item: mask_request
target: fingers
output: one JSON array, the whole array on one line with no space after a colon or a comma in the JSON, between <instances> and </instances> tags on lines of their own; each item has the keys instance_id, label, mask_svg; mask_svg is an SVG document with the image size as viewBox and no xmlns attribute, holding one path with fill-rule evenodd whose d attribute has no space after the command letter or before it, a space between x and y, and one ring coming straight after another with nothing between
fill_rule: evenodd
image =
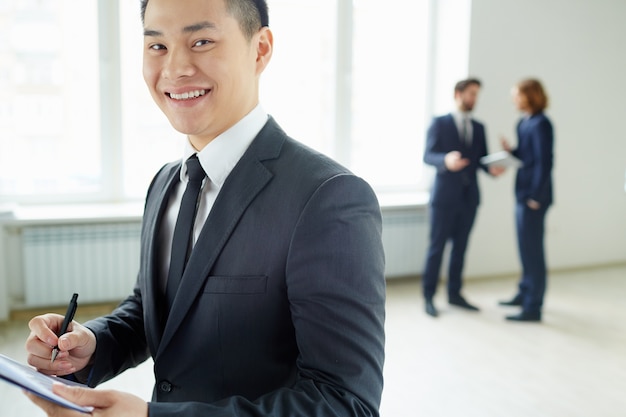
<instances>
[{"instance_id":1,"label":"fingers","mask_svg":"<svg viewBox=\"0 0 626 417\"><path fill-rule=\"evenodd\" d=\"M51 358L42 358L30 355L29 355L27 360L30 365L35 367L40 372L47 375L62 376L73 374L79 370L69 358L61 358L57 357L54 362L51 362Z\"/></svg>"},{"instance_id":2,"label":"fingers","mask_svg":"<svg viewBox=\"0 0 626 417\"><path fill-rule=\"evenodd\" d=\"M90 331L89 331L77 322L72 322L68 327L68 332L63 335L59 337L57 345L60 351L63 352L71 351L75 349L82 348L89 344L90 340Z\"/></svg>"},{"instance_id":3,"label":"fingers","mask_svg":"<svg viewBox=\"0 0 626 417\"><path fill-rule=\"evenodd\" d=\"M68 386L56 383L53 386L53 392L62 397L78 405L94 407L93 415L105 417L148 417L148 406L146 402L140 398L131 394L113 390L98 390L73 386Z\"/></svg>"},{"instance_id":4,"label":"fingers","mask_svg":"<svg viewBox=\"0 0 626 417\"><path fill-rule=\"evenodd\" d=\"M108 408L113 404L109 394L109 391L103 390L97 390L75 386L70 386L60 383L55 382L53 385L53 392L58 395L80 406L93 406L97 408Z\"/></svg>"},{"instance_id":5,"label":"fingers","mask_svg":"<svg viewBox=\"0 0 626 417\"><path fill-rule=\"evenodd\" d=\"M49 401L35 395L29 392L25 392L26 396L36 405L44 411L48 417L81 417L85 415L53 403Z\"/></svg>"},{"instance_id":6,"label":"fingers","mask_svg":"<svg viewBox=\"0 0 626 417\"><path fill-rule=\"evenodd\" d=\"M501 166L493 166L489 168L489 170L490 174L494 176L498 176L502 174L506 171L506 168Z\"/></svg>"},{"instance_id":7,"label":"fingers","mask_svg":"<svg viewBox=\"0 0 626 417\"><path fill-rule=\"evenodd\" d=\"M67 352L63 355L59 354L54 362L51 362L51 355L52 349L49 349L47 354L44 356L38 356L30 353L27 357L27 362L34 367L40 372L47 375L53 375L62 376L74 373L78 370L75 365L70 359L69 355Z\"/></svg>"},{"instance_id":8,"label":"fingers","mask_svg":"<svg viewBox=\"0 0 626 417\"><path fill-rule=\"evenodd\" d=\"M504 150L508 152L512 151L511 150L511 147L506 137L502 136L500 138L501 145Z\"/></svg>"},{"instance_id":9,"label":"fingers","mask_svg":"<svg viewBox=\"0 0 626 417\"><path fill-rule=\"evenodd\" d=\"M462 159L461 153L457 151L452 151L446 154L444 159L444 163L447 169L454 172L458 171L462 169L469 164L469 159Z\"/></svg>"},{"instance_id":10,"label":"fingers","mask_svg":"<svg viewBox=\"0 0 626 417\"><path fill-rule=\"evenodd\" d=\"M31 337L34 336L43 342L53 347L57 344L58 338L56 333L59 329L63 320L63 316L56 314L47 314L43 315L37 316L30 320L28 325L31 332Z\"/></svg>"},{"instance_id":11,"label":"fingers","mask_svg":"<svg viewBox=\"0 0 626 417\"><path fill-rule=\"evenodd\" d=\"M91 331L76 322L72 322L68 327L68 332L57 338L55 333L60 327L64 317L56 314L46 314L32 319L29 323L31 333L26 342L26 349L28 353L27 362L41 372L50 375L65 375L73 373L83 368L88 362L95 349L96 343L95 337ZM60 349L55 361L51 362L52 349L56 346Z\"/></svg>"},{"instance_id":12,"label":"fingers","mask_svg":"<svg viewBox=\"0 0 626 417\"><path fill-rule=\"evenodd\" d=\"M541 207L540 203L534 200L530 199L527 201L527 205L530 209L535 210L539 210Z\"/></svg>"},{"instance_id":13,"label":"fingers","mask_svg":"<svg viewBox=\"0 0 626 417\"><path fill-rule=\"evenodd\" d=\"M101 408L109 407L112 403L107 392L101 390L97 391L92 389L66 385L62 383L54 382L51 390L56 394L79 406L90 406L97 405ZM80 413L73 415L73 411L35 395L28 391L24 391L28 398L50 416L81 415Z\"/></svg>"},{"instance_id":14,"label":"fingers","mask_svg":"<svg viewBox=\"0 0 626 417\"><path fill-rule=\"evenodd\" d=\"M63 367L67 368L67 364L57 363L55 367L51 366L50 361L53 347L57 345L58 341L55 331L60 327L63 317L55 314L48 314L34 317L29 323L29 327L31 332L26 342L26 349L28 353L27 362L43 373L48 374L57 374L58 371L62 371Z\"/></svg>"}]
</instances>

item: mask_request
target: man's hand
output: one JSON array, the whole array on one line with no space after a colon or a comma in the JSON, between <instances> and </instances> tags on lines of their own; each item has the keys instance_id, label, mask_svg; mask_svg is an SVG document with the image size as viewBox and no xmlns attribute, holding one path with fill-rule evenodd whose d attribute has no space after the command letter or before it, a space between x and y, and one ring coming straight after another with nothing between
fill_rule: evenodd
<instances>
[{"instance_id":1,"label":"man's hand","mask_svg":"<svg viewBox=\"0 0 626 417\"><path fill-rule=\"evenodd\" d=\"M88 364L96 348L96 339L94 334L88 329L74 321L68 326L68 332L60 337L56 337L63 321L63 316L56 314L45 314L34 318L29 322L30 334L26 342L26 349L28 353L27 362L44 374L61 376L71 374L81 370ZM59 353L55 361L51 362L52 348L59 346Z\"/></svg>"},{"instance_id":2,"label":"man's hand","mask_svg":"<svg viewBox=\"0 0 626 417\"><path fill-rule=\"evenodd\" d=\"M534 210L538 210L541 208L541 204L538 202L534 200L530 199L527 200L527 205L530 209Z\"/></svg>"},{"instance_id":3,"label":"man's hand","mask_svg":"<svg viewBox=\"0 0 626 417\"><path fill-rule=\"evenodd\" d=\"M490 167L489 168L489 172L492 176L496 177L503 174L506 170L506 168L502 166L492 166Z\"/></svg>"},{"instance_id":4,"label":"man's hand","mask_svg":"<svg viewBox=\"0 0 626 417\"><path fill-rule=\"evenodd\" d=\"M504 150L510 153L512 152L512 148L508 141L506 137L502 136L500 138L501 145L503 149Z\"/></svg>"},{"instance_id":5,"label":"man's hand","mask_svg":"<svg viewBox=\"0 0 626 417\"><path fill-rule=\"evenodd\" d=\"M445 155L444 163L447 169L452 172L457 172L461 170L470 164L470 160L466 158L462 158L461 152L456 151L451 151Z\"/></svg>"},{"instance_id":6,"label":"man's hand","mask_svg":"<svg viewBox=\"0 0 626 417\"><path fill-rule=\"evenodd\" d=\"M146 402L140 398L130 394L111 390L98 390L86 388L70 386L58 383L54 383L53 388L54 393L78 405L85 406L91 406L95 408L91 415L101 417L148 417L148 406ZM43 399L30 393L26 393L30 400L38 406L50 417L83 417L85 414L66 408Z\"/></svg>"}]
</instances>

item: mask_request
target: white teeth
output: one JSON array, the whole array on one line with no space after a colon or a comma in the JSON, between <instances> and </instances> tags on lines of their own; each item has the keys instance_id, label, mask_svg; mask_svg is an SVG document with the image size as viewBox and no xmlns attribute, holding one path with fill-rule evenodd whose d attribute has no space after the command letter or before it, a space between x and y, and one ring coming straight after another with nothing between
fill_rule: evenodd
<instances>
[{"instance_id":1,"label":"white teeth","mask_svg":"<svg viewBox=\"0 0 626 417\"><path fill-rule=\"evenodd\" d=\"M187 92L180 94L169 93L169 95L172 99L179 100L184 100L198 97L203 95L207 92L203 89L201 90L196 90Z\"/></svg>"}]
</instances>

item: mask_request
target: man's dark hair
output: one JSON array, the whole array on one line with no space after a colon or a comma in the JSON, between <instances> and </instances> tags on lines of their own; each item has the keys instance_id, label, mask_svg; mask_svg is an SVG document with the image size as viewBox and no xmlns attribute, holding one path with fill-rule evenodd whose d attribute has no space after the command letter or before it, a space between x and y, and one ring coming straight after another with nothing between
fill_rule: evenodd
<instances>
[{"instance_id":1,"label":"man's dark hair","mask_svg":"<svg viewBox=\"0 0 626 417\"><path fill-rule=\"evenodd\" d=\"M268 7L265 0L224 0L227 11L239 22L239 25L245 37L249 40L261 28L269 25ZM149 0L140 0L140 11L142 23L145 23L145 12Z\"/></svg>"},{"instance_id":2,"label":"man's dark hair","mask_svg":"<svg viewBox=\"0 0 626 417\"><path fill-rule=\"evenodd\" d=\"M471 85L475 85L479 87L481 87L481 81L476 78L467 78L469 79L462 80L457 82L454 89L455 93L462 93L465 89Z\"/></svg>"}]
</instances>

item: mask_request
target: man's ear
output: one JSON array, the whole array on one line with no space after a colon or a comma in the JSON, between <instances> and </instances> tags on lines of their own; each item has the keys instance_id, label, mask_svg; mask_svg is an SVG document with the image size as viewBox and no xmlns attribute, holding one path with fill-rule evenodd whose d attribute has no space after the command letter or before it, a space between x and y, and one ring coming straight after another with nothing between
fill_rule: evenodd
<instances>
[{"instance_id":1,"label":"man's ear","mask_svg":"<svg viewBox=\"0 0 626 417\"><path fill-rule=\"evenodd\" d=\"M263 27L255 36L256 41L257 53L256 67L257 71L257 75L260 75L268 64L271 58L273 51L273 35L271 31L268 27Z\"/></svg>"}]
</instances>

